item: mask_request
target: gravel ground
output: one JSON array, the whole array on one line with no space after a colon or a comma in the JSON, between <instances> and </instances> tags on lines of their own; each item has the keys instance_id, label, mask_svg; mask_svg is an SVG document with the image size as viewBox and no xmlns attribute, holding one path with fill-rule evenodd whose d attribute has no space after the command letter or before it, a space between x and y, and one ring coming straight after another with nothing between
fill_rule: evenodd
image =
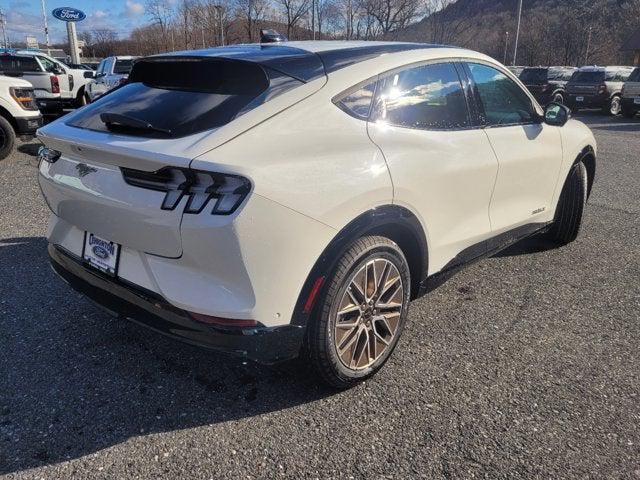
<instances>
[{"instance_id":1,"label":"gravel ground","mask_svg":"<svg viewBox=\"0 0 640 480\"><path fill-rule=\"evenodd\" d=\"M0 384L0 473L10 478L363 478L640 478L640 188L640 118L632 121L586 114L581 117L593 127L600 146L598 178L580 238L567 248L550 249L534 238L471 267L428 296L412 304L409 323L395 356L375 378L349 391L337 393L317 385L298 362L271 368L244 363L174 342L123 321L111 319L66 286L49 269L45 252L47 211L36 182L35 143L21 145L16 154L0 163Z\"/></svg>"}]
</instances>

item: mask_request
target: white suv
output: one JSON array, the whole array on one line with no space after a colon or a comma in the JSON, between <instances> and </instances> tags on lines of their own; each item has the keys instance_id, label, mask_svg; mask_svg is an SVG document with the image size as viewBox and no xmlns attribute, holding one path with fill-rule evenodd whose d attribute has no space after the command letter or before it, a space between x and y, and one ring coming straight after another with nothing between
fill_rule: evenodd
<instances>
[{"instance_id":1,"label":"white suv","mask_svg":"<svg viewBox=\"0 0 640 480\"><path fill-rule=\"evenodd\" d=\"M51 210L48 247L54 269L72 286L112 312L188 342L270 363L296 357L302 352L324 380L338 387L349 386L375 373L391 355L406 322L409 301L434 288L464 264L492 254L525 237L542 232L562 245L575 240L595 174L596 144L589 128L570 118L567 107L551 103L544 112L514 75L489 57L467 50L416 44L376 42L287 42L279 44L234 46L151 57L136 62L127 84L105 97L38 130L42 143L39 183Z\"/></svg>"}]
</instances>

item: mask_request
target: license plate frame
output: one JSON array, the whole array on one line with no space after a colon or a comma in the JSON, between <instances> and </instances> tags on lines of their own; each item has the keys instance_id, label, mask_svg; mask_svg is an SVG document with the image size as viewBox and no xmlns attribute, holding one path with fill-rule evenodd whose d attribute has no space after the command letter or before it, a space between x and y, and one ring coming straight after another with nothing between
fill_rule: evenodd
<instances>
[{"instance_id":1,"label":"license plate frame","mask_svg":"<svg viewBox=\"0 0 640 480\"><path fill-rule=\"evenodd\" d=\"M85 231L84 237L82 257L83 262L91 268L101 272L109 276L116 277L118 273L118 269L120 261L121 245L109 240L102 238L91 232Z\"/></svg>"}]
</instances>

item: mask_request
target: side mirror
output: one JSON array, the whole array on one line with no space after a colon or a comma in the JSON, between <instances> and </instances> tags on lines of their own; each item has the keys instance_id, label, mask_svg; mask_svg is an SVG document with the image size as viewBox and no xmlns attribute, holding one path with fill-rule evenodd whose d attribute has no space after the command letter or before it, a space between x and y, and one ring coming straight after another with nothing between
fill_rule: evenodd
<instances>
[{"instance_id":1,"label":"side mirror","mask_svg":"<svg viewBox=\"0 0 640 480\"><path fill-rule=\"evenodd\" d=\"M558 103L552 102L545 107L544 115L544 119L545 123L553 126L557 126L561 127L565 125L571 117L571 110L564 105Z\"/></svg>"},{"instance_id":2,"label":"side mirror","mask_svg":"<svg viewBox=\"0 0 640 480\"><path fill-rule=\"evenodd\" d=\"M91 71L85 71L83 74L84 78L89 79L91 79L95 78L95 72Z\"/></svg>"},{"instance_id":3,"label":"side mirror","mask_svg":"<svg viewBox=\"0 0 640 480\"><path fill-rule=\"evenodd\" d=\"M64 73L64 72L60 67L56 66L52 68L52 73L54 73L56 75L60 75Z\"/></svg>"}]
</instances>

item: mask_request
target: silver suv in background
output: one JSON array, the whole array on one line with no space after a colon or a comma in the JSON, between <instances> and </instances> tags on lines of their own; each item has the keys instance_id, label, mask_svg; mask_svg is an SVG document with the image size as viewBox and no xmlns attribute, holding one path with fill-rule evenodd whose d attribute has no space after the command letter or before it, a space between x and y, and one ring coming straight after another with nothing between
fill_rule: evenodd
<instances>
[{"instance_id":1,"label":"silver suv in background","mask_svg":"<svg viewBox=\"0 0 640 480\"><path fill-rule=\"evenodd\" d=\"M604 67L590 66L581 68L575 72L566 87L566 104L574 111L579 111L580 109L599 108L604 112L614 116L621 113L621 94L623 86L633 71L633 67L627 66L610 66Z\"/></svg>"},{"instance_id":2,"label":"silver suv in background","mask_svg":"<svg viewBox=\"0 0 640 480\"><path fill-rule=\"evenodd\" d=\"M85 103L90 103L127 80L133 64L138 57L130 56L115 56L108 57L101 61L96 70L94 79L86 86Z\"/></svg>"},{"instance_id":3,"label":"silver suv in background","mask_svg":"<svg viewBox=\"0 0 640 480\"><path fill-rule=\"evenodd\" d=\"M640 110L640 67L637 67L629 77L622 90L622 114L628 118L633 118Z\"/></svg>"}]
</instances>

